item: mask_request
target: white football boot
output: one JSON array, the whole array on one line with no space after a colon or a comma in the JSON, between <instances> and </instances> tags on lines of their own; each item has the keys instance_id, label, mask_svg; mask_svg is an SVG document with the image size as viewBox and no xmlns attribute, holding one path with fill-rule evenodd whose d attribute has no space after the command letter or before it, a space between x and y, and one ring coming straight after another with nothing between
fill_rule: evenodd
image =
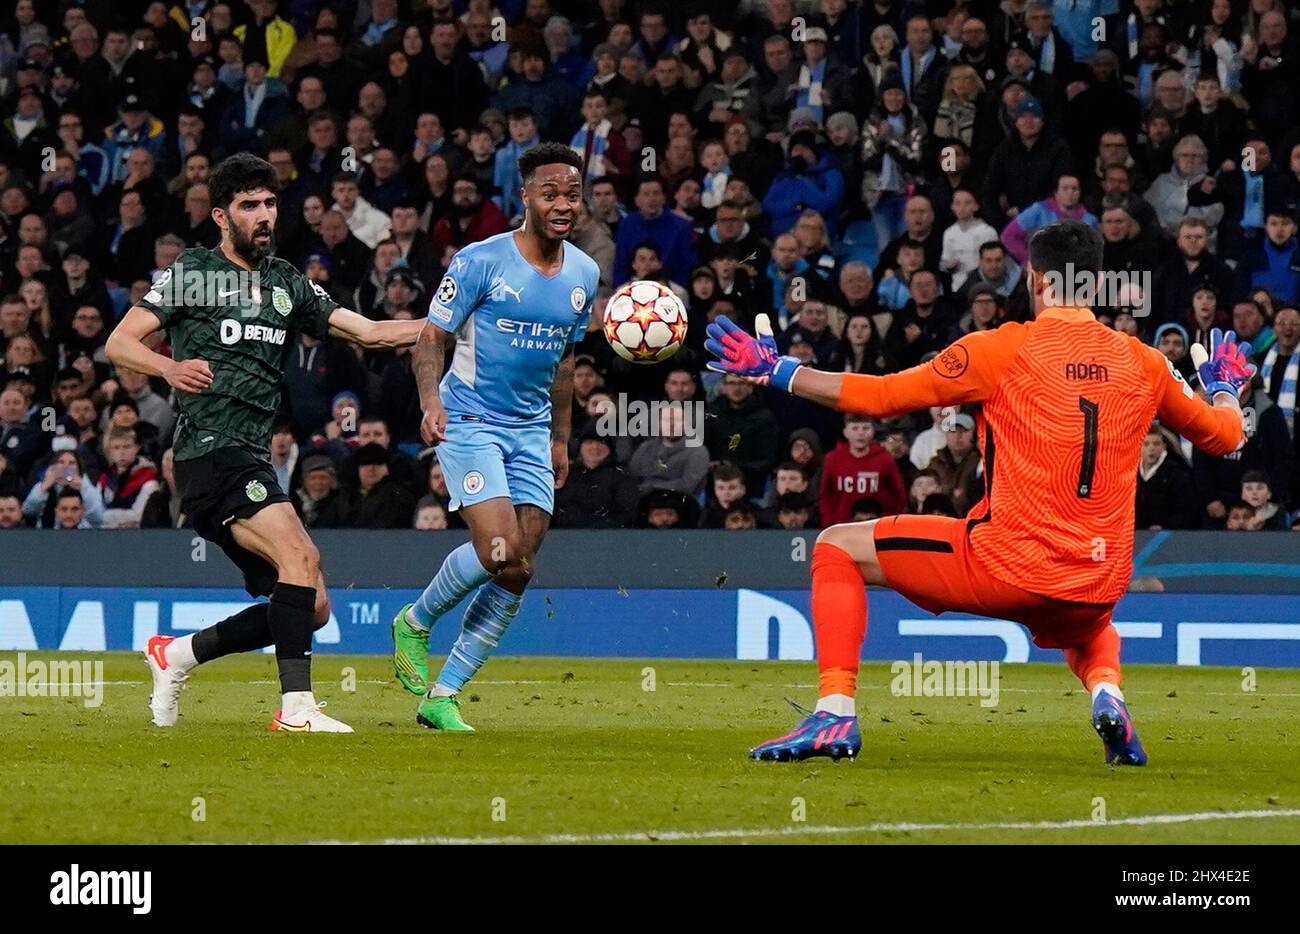
<instances>
[{"instance_id":1,"label":"white football boot","mask_svg":"<svg viewBox=\"0 0 1300 934\"><path fill-rule=\"evenodd\" d=\"M152 715L152 722L159 727L169 728L177 724L179 697L189 677L188 671L183 671L175 665L169 665L166 658L166 646L175 639L165 636L154 636L149 639L145 653L146 661L152 676L152 692L149 704Z\"/></svg>"},{"instance_id":2,"label":"white football boot","mask_svg":"<svg viewBox=\"0 0 1300 934\"><path fill-rule=\"evenodd\" d=\"M304 697L291 706L287 701L277 713L270 726L272 731L305 732L354 733L353 728L346 724L323 713L326 702L316 702L310 692L304 692Z\"/></svg>"}]
</instances>

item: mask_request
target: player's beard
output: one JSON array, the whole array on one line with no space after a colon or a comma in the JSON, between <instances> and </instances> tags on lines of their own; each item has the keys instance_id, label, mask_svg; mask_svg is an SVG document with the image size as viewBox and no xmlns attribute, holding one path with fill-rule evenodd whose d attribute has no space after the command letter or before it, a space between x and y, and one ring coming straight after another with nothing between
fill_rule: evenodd
<instances>
[{"instance_id":1,"label":"player's beard","mask_svg":"<svg viewBox=\"0 0 1300 934\"><path fill-rule=\"evenodd\" d=\"M245 238L238 228L232 225L230 231L233 250L251 266L255 266L275 252L275 244L274 229L268 225L259 225ZM265 243L259 243L255 238L258 232L264 232L269 235Z\"/></svg>"}]
</instances>

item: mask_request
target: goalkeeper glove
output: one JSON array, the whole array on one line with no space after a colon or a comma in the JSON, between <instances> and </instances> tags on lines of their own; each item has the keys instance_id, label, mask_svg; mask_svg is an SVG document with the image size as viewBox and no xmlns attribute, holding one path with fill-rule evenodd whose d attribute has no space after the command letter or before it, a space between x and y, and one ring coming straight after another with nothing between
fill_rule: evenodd
<instances>
[{"instance_id":1,"label":"goalkeeper glove","mask_svg":"<svg viewBox=\"0 0 1300 934\"><path fill-rule=\"evenodd\" d=\"M1230 330L1225 333L1216 328L1211 331L1209 354L1199 342L1192 345L1191 356L1200 378L1203 388L1212 400L1216 393L1229 393L1235 398L1239 398L1242 387L1254 377L1258 367L1248 361L1253 348L1249 342L1238 342L1234 331Z\"/></svg>"},{"instance_id":2,"label":"goalkeeper glove","mask_svg":"<svg viewBox=\"0 0 1300 934\"><path fill-rule=\"evenodd\" d=\"M719 361L707 363L708 368L713 371L766 380L769 384L788 392L795 374L802 365L795 357L779 355L768 316L760 313L755 320L756 337L750 335L725 316L720 316L708 325L705 347Z\"/></svg>"}]
</instances>

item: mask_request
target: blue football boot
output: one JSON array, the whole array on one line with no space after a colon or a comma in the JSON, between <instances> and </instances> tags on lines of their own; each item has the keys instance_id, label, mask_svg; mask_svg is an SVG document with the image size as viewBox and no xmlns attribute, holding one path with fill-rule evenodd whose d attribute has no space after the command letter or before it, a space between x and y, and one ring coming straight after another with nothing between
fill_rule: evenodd
<instances>
[{"instance_id":1,"label":"blue football boot","mask_svg":"<svg viewBox=\"0 0 1300 934\"><path fill-rule=\"evenodd\" d=\"M1125 703L1104 690L1099 692L1093 703L1092 714L1093 727L1104 743L1106 764L1144 766L1149 759L1138 737Z\"/></svg>"},{"instance_id":2,"label":"blue football boot","mask_svg":"<svg viewBox=\"0 0 1300 934\"><path fill-rule=\"evenodd\" d=\"M825 756L837 761L842 758L855 759L861 748L862 740L856 716L837 716L825 711L810 712L796 704L789 702L797 711L805 715L804 719L789 733L756 746L750 750L751 758L762 761L798 761L817 756Z\"/></svg>"}]
</instances>

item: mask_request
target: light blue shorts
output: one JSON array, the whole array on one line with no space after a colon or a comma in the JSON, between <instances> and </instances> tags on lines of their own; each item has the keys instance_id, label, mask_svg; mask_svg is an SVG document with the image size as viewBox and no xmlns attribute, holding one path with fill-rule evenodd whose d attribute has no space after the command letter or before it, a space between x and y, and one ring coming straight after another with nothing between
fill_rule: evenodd
<instances>
[{"instance_id":1,"label":"light blue shorts","mask_svg":"<svg viewBox=\"0 0 1300 934\"><path fill-rule=\"evenodd\" d=\"M531 504L552 513L554 500L554 472L551 460L551 434L547 425L512 428L492 425L457 415L449 415L446 430L447 439L436 446L436 456L443 470L450 497L450 510L455 510L497 497L509 497L514 505Z\"/></svg>"}]
</instances>

